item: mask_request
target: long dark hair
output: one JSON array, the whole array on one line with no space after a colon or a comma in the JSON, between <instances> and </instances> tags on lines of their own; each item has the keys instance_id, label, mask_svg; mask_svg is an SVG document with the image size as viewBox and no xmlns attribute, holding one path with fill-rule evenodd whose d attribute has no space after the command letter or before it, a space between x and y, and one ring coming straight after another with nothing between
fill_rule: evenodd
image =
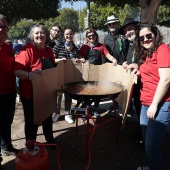
<instances>
[{"instance_id":1,"label":"long dark hair","mask_svg":"<svg viewBox=\"0 0 170 170\"><path fill-rule=\"evenodd\" d=\"M147 56L150 58L152 58L152 55L163 42L163 37L160 32L158 28L154 25L151 23L145 22L147 23L139 23L137 26L136 36L134 46L135 55L137 59L139 64L141 64L145 61ZM145 49L144 47L140 45L139 36L140 31L144 28L148 28L155 36L155 43L153 47L154 48L149 49Z\"/></svg>"}]
</instances>

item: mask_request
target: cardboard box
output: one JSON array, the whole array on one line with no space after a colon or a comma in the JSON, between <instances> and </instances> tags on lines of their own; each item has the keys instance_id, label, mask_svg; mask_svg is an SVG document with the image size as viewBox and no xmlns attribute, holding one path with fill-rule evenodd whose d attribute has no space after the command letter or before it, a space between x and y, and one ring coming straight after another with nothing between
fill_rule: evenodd
<instances>
[{"instance_id":1,"label":"cardboard box","mask_svg":"<svg viewBox=\"0 0 170 170\"><path fill-rule=\"evenodd\" d=\"M126 117L133 88L134 83L137 81L137 77L132 75L130 72L124 69L119 65L115 66L111 63L107 63L102 65L92 65L87 62L83 64L81 63L77 63L74 61L70 60L66 62L62 61L58 61L58 66L55 68L44 70L42 71L42 75L38 75L36 74L32 76L33 91L34 103L34 121L36 125L41 125L44 120L51 114L56 111L57 105L57 95L61 94L56 90L61 90L61 86L65 84L73 82L86 81L101 81L116 82L124 86L126 88L120 94L116 100L122 107L122 119L123 117L122 127L125 125Z\"/></svg>"}]
</instances>

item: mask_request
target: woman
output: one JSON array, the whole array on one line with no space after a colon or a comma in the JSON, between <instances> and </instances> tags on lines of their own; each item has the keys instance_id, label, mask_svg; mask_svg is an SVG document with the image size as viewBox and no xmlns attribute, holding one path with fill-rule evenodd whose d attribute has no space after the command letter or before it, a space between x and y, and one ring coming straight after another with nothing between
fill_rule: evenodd
<instances>
[{"instance_id":1,"label":"woman","mask_svg":"<svg viewBox=\"0 0 170 170\"><path fill-rule=\"evenodd\" d=\"M25 131L26 141L29 139L36 140L37 130L38 130L38 126L34 124L33 93L32 84L30 80L33 74L37 74L41 75L42 70L50 68L55 67L55 60L52 49L51 48L46 46L48 34L47 30L43 24L37 24L32 27L28 36L29 40L30 38L30 43L29 43L22 48L20 52L16 55L15 64L15 74L19 79L19 87L21 99L23 105L25 120ZM52 120L52 116L50 116L42 123L43 131L45 138L48 143L55 143L54 138L53 140Z\"/></svg>"},{"instance_id":2,"label":"woman","mask_svg":"<svg viewBox=\"0 0 170 170\"><path fill-rule=\"evenodd\" d=\"M111 55L110 54L106 47L102 44L98 42L99 37L98 36L97 32L93 29L88 29L86 32L86 44L83 44L78 53L80 57L82 57L81 61L85 60L89 60L90 65L91 64L98 65L102 64L102 57L106 56L113 64L113 65L117 65L117 60ZM93 113L95 118L99 116L99 115L96 109L95 108ZM94 103L94 107L97 108L98 108L99 104L99 101L97 101Z\"/></svg>"},{"instance_id":3,"label":"woman","mask_svg":"<svg viewBox=\"0 0 170 170\"><path fill-rule=\"evenodd\" d=\"M141 23L136 33L135 48L136 55L139 61L140 65L139 70L134 69L133 74L141 77L141 94L140 98L142 105L140 117L140 123L142 130L143 137L145 142L145 147L146 153L148 160L149 165L148 170L163 170L163 162L161 154L160 148L163 138L168 127L170 123L170 49L167 44L162 43L163 38L160 33L157 27L150 23ZM138 170L143 169L147 167L139 167Z\"/></svg>"},{"instance_id":4,"label":"woman","mask_svg":"<svg viewBox=\"0 0 170 170\"><path fill-rule=\"evenodd\" d=\"M59 43L54 46L53 51L56 58L56 62L60 61L61 60L67 61L68 60L73 60L73 59L78 62L85 61L82 59L78 59L78 57L77 53L78 49L75 45L73 41L74 36L74 32L72 28L66 28L64 32L64 42ZM71 124L74 123L73 118L72 120L72 115L70 115L71 106L72 104L72 99L67 95L69 94L64 94L65 96L65 120L69 123ZM60 95L57 100L57 114L56 112L53 116L53 119L54 121L56 116L58 119L59 111L61 108L61 102L62 96Z\"/></svg>"}]
</instances>

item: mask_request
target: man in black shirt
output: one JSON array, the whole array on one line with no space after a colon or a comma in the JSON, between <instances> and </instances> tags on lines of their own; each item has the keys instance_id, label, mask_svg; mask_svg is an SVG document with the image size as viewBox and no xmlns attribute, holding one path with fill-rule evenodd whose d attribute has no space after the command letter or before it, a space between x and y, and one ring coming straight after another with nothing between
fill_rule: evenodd
<instances>
[{"instance_id":1,"label":"man in black shirt","mask_svg":"<svg viewBox=\"0 0 170 170\"><path fill-rule=\"evenodd\" d=\"M105 36L104 40L104 44L108 50L110 54L116 58L118 62L118 64L122 65L123 62L126 61L126 57L129 45L127 39L125 39L123 35L119 34L119 28L118 30L119 23L120 21L113 15L108 17L107 16L107 20L105 24L103 25L107 25L109 33ZM109 62L108 60L105 61Z\"/></svg>"}]
</instances>

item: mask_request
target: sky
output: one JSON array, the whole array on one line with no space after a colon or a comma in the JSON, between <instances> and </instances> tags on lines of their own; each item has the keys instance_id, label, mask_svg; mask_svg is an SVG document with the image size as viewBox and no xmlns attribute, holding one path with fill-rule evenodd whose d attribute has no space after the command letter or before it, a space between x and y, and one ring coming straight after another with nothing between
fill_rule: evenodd
<instances>
[{"instance_id":1,"label":"sky","mask_svg":"<svg viewBox=\"0 0 170 170\"><path fill-rule=\"evenodd\" d=\"M61 8L73 8L75 10L79 10L79 8L82 9L85 7L86 7L86 2L82 1L77 1L79 2L74 2L72 6L69 2L62 2L61 5L62 5Z\"/></svg>"}]
</instances>

